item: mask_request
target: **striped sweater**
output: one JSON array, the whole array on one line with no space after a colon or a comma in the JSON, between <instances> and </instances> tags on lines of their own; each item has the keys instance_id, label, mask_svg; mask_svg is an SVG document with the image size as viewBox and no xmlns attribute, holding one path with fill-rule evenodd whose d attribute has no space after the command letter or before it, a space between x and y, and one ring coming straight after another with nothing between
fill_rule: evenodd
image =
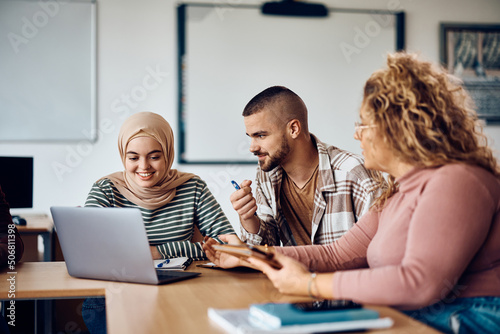
<instances>
[{"instance_id":1,"label":"striped sweater","mask_svg":"<svg viewBox=\"0 0 500 334\"><path fill-rule=\"evenodd\" d=\"M90 207L116 207L139 208L141 211L150 245L155 245L163 258L186 256L198 260L206 258L200 242L193 243L190 241L193 235L195 225L199 228L201 235L215 237L221 234L235 233L219 204L209 190L205 182L198 177L194 177L177 188L175 197L166 205L154 210L149 210L138 206L125 198L109 179L100 180L93 185L87 198L85 206Z\"/></svg>"}]
</instances>

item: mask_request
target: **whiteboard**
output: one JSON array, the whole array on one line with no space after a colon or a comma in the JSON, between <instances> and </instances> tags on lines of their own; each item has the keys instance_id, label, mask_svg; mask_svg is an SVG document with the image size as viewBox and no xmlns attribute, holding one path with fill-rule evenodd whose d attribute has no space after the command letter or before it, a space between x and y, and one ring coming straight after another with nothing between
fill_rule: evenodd
<instances>
[{"instance_id":1,"label":"whiteboard","mask_svg":"<svg viewBox=\"0 0 500 334\"><path fill-rule=\"evenodd\" d=\"M88 0L59 2L50 1L0 0L0 141L68 141L85 140L94 141L96 137L96 7L95 1Z\"/></svg>"},{"instance_id":2,"label":"whiteboard","mask_svg":"<svg viewBox=\"0 0 500 334\"><path fill-rule=\"evenodd\" d=\"M245 134L242 112L247 102L254 96L269 86L280 85L288 87L303 99L309 111L309 130L324 142L355 152L359 150L359 144L353 140L353 123L357 120L364 83L371 73L384 65L386 54L397 49L396 43L401 37L398 32L395 13L352 10L335 11L331 9L328 18L302 18L262 15L258 7L231 6L227 7L186 4L178 7L179 31L179 107L180 163L256 163L255 157L249 152L249 140Z\"/></svg>"}]
</instances>

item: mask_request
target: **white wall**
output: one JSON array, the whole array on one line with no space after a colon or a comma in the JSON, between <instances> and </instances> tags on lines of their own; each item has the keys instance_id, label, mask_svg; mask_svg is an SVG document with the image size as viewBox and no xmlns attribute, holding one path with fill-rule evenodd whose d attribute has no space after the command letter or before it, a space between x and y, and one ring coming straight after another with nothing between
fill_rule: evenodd
<instances>
[{"instance_id":1,"label":"white wall","mask_svg":"<svg viewBox=\"0 0 500 334\"><path fill-rule=\"evenodd\" d=\"M97 142L59 143L0 143L0 155L23 156L33 156L35 162L34 207L32 211L48 213L51 205L82 205L93 182L106 174L122 169L116 142L119 128L124 119L131 113L147 110L159 113L168 119L177 134L176 21L176 2L169 0L98 0L98 18L97 22L98 40L98 107L99 136ZM453 22L498 23L500 11L500 0L399 0L326 0L322 2L332 7L404 10L406 14L406 42L408 50L420 52L430 60L439 61L439 23L443 21ZM246 178L253 179L255 167L251 166L230 165L210 166L178 165L174 163L175 168L196 173L206 180L233 224L237 224L237 216L232 209L228 199L233 190L229 182L232 178L240 182ZM500 143L500 127L490 125L486 130L493 140ZM257 3L262 1L248 1L227 0L221 2L230 4ZM219 129L214 129L214 136L224 135ZM147 88L147 95L142 97L137 94ZM211 138L206 138L209 146ZM206 0L209 4L215 1Z\"/></svg>"}]
</instances>

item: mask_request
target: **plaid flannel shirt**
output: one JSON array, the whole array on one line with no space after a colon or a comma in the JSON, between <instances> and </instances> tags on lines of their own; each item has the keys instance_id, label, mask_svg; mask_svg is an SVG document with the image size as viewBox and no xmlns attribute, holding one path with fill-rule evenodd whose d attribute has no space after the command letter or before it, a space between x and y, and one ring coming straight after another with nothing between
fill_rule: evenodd
<instances>
[{"instance_id":1,"label":"plaid flannel shirt","mask_svg":"<svg viewBox=\"0 0 500 334\"><path fill-rule=\"evenodd\" d=\"M311 134L311 138L315 141L319 156L319 160L317 186L314 197L311 240L313 244L328 244L341 237L362 215L368 211L371 205L380 193L376 183L369 175L363 165L363 158L354 154L323 143ZM269 172L264 172L258 166L254 193L258 208L257 212L260 222L260 230L255 234L247 232L241 225L241 237L247 244L278 246L294 246L296 242L282 212L280 198L283 169L279 166Z\"/></svg>"}]
</instances>

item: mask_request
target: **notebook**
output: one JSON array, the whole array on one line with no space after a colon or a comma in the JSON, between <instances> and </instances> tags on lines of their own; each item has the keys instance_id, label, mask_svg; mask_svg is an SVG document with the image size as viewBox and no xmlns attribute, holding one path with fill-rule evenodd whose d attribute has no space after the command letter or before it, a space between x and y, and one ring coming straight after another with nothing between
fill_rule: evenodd
<instances>
[{"instance_id":1,"label":"notebook","mask_svg":"<svg viewBox=\"0 0 500 334\"><path fill-rule=\"evenodd\" d=\"M229 334L268 334L272 333L287 334L297 334L302 333L306 334L315 333L330 333L339 332L362 331L370 329L376 329L389 328L393 326L394 322L391 318L387 317L374 319L334 322L283 326L276 329L265 329L254 323L252 318L249 313L249 309L220 309L208 308L208 317L222 328Z\"/></svg>"},{"instance_id":2,"label":"notebook","mask_svg":"<svg viewBox=\"0 0 500 334\"><path fill-rule=\"evenodd\" d=\"M276 329L284 326L312 324L318 323L368 320L379 319L379 314L376 310L368 309L362 307L353 309L341 309L327 310L305 311L295 307L293 303L266 303L262 304L252 304L249 309L249 315L254 322L256 324L267 329Z\"/></svg>"},{"instance_id":3,"label":"notebook","mask_svg":"<svg viewBox=\"0 0 500 334\"><path fill-rule=\"evenodd\" d=\"M195 277L201 274L194 272L155 270L142 217L140 210L136 208L105 208L83 207L55 207L50 208L53 220L69 275L74 277L149 284L164 284Z\"/></svg>"}]
</instances>

